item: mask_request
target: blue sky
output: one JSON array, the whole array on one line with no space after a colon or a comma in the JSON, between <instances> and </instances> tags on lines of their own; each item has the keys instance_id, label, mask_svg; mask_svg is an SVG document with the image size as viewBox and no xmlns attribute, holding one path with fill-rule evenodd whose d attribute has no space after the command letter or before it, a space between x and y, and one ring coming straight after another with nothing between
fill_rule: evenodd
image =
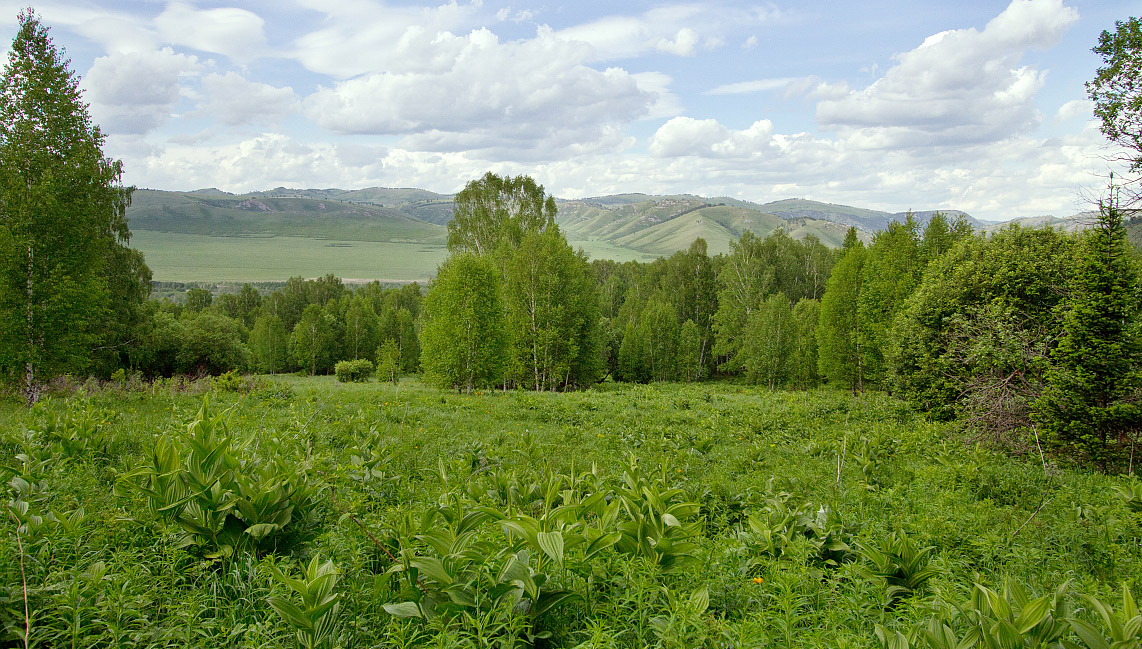
<instances>
[{"instance_id":1,"label":"blue sky","mask_svg":"<svg viewBox=\"0 0 1142 649\"><path fill-rule=\"evenodd\" d=\"M525 4L493 1L430 3L307 0L231 3L181 1L91 2L52 0L34 5L81 77L92 115L108 135L105 153L125 161L127 182L147 188L185 190L212 186L236 192L278 187L416 187L450 193L487 171L532 175L556 196L571 198L628 192L722 195L760 202L797 197L889 210L947 208L994 220L1043 214L1068 215L1087 208L1105 182L1107 149L1082 88L1100 63L1091 51L1101 31L1139 11L1138 1L1094 0L783 2L618 3L593 1ZM0 1L0 50L7 50L23 1Z\"/></svg>"}]
</instances>

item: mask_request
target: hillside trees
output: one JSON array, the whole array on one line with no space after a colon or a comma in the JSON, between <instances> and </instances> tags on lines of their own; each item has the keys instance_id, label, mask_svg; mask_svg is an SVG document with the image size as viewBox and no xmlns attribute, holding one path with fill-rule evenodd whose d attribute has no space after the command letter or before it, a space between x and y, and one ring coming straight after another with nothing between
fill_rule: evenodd
<instances>
[{"instance_id":1,"label":"hillside trees","mask_svg":"<svg viewBox=\"0 0 1142 649\"><path fill-rule=\"evenodd\" d=\"M91 122L75 77L36 15L29 10L19 14L19 29L0 80L0 247L0 365L10 378L21 374L24 397L29 404L36 401L41 383L57 373L83 369L91 362L93 348L109 339L107 325L119 319L113 309L131 310L145 298L147 273L140 257L123 252L130 237L124 213L132 191L121 184L122 164L103 156L104 135ZM109 282L111 272L123 275ZM124 313L122 320L131 322L130 313Z\"/></svg>"},{"instance_id":2,"label":"hillside trees","mask_svg":"<svg viewBox=\"0 0 1142 649\"><path fill-rule=\"evenodd\" d=\"M601 370L599 315L597 294L585 260L574 252L557 230L527 232L523 235L518 250L509 255L504 285L508 328L511 346L510 360L514 382L538 390L547 390L592 382Z\"/></svg>"},{"instance_id":3,"label":"hillside trees","mask_svg":"<svg viewBox=\"0 0 1142 649\"><path fill-rule=\"evenodd\" d=\"M461 252L450 256L441 266L423 304L423 321L421 333L422 363L426 380L441 387L463 389L470 392L474 389L494 385L501 377L505 361L504 312L500 302L500 277L492 260L469 252Z\"/></svg>"},{"instance_id":4,"label":"hillside trees","mask_svg":"<svg viewBox=\"0 0 1142 649\"><path fill-rule=\"evenodd\" d=\"M525 233L555 229L556 206L553 197L547 196L541 186L528 176L504 177L488 172L481 179L470 182L455 196L453 218L448 224L448 246L450 251L468 251L479 255L489 253L501 245L517 246Z\"/></svg>"},{"instance_id":5,"label":"hillside trees","mask_svg":"<svg viewBox=\"0 0 1142 649\"><path fill-rule=\"evenodd\" d=\"M297 365L303 368L312 376L320 371L326 373L331 370L337 361L337 338L336 319L329 311L314 303L306 306L299 321L295 325L289 337L288 346L291 356Z\"/></svg>"},{"instance_id":6,"label":"hillside trees","mask_svg":"<svg viewBox=\"0 0 1142 649\"><path fill-rule=\"evenodd\" d=\"M1058 338L1057 316L1074 264L1074 237L1051 229L1029 229L1011 225L987 238L980 236L967 238L927 268L918 289L908 298L892 329L887 354L889 387L917 407L947 419L961 411L994 434L1003 434L991 424L996 416L1017 426L1029 424L1030 404L1041 391L1049 353Z\"/></svg>"},{"instance_id":7,"label":"hillside trees","mask_svg":"<svg viewBox=\"0 0 1142 649\"><path fill-rule=\"evenodd\" d=\"M1121 214L1113 197L1100 204L1098 225L1083 236L1063 319L1061 338L1052 351L1042 394L1034 403L1034 419L1041 424L1052 442L1068 453L1096 463L1104 471L1134 446L1142 419L1142 409L1137 401L1142 383L1142 341L1138 334L1139 294L1139 270L1137 260L1132 256Z\"/></svg>"},{"instance_id":8,"label":"hillside trees","mask_svg":"<svg viewBox=\"0 0 1142 649\"><path fill-rule=\"evenodd\" d=\"M494 323L502 329L497 339L506 349L507 356L497 361L504 384L527 386L537 390L573 387L593 383L602 372L598 295L584 256L575 254L555 225L555 200L529 177L503 178L489 172L483 178L470 182L456 197L454 218L449 224L449 249L453 257L472 255L492 264L502 314ZM458 316L446 313L449 309L465 309L468 297L442 285L439 276L428 292L451 291L451 296L434 298L432 314L426 311L421 340L424 364L432 357L438 382L453 382L469 389L476 383L486 381L481 372L460 376L444 371L440 359L450 356L448 351L428 346L452 344L437 331L425 333L431 320L439 327ZM456 261L453 272L474 273L483 281L489 275L471 260Z\"/></svg>"},{"instance_id":9,"label":"hillside trees","mask_svg":"<svg viewBox=\"0 0 1142 649\"><path fill-rule=\"evenodd\" d=\"M255 368L259 371L274 374L284 369L288 362L288 335L280 318L272 314L258 316L249 338L249 347Z\"/></svg>"},{"instance_id":10,"label":"hillside trees","mask_svg":"<svg viewBox=\"0 0 1142 649\"><path fill-rule=\"evenodd\" d=\"M855 230L850 229L850 236L846 240L846 249L833 269L820 304L817 334L819 371L821 375L847 387L854 393L863 390L864 360L859 314L860 294L867 251L863 243L855 239Z\"/></svg>"}]
</instances>

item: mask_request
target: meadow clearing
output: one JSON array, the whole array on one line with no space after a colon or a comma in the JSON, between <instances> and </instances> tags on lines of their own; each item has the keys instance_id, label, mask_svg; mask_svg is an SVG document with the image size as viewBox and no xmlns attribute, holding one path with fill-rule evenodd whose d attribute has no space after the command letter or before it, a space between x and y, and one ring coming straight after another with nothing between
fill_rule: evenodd
<instances>
[{"instance_id":1,"label":"meadow clearing","mask_svg":"<svg viewBox=\"0 0 1142 649\"><path fill-rule=\"evenodd\" d=\"M0 426L9 514L0 537L4 645L15 646L27 631L31 646L649 647L870 647L935 646L922 631L944 625L958 642L975 636L982 646L1034 646L1036 636L1076 642L1076 629L1105 627L1088 594L1122 611L1121 587L1142 577L1142 492L1134 481L1056 465L1036 455L1013 459L966 442L952 424L935 423L880 392L854 397L844 391L777 392L729 383L631 385L608 383L576 393L491 392L466 395L427 387L418 382L339 384L331 377L229 377L214 380L92 384L75 394L46 399L29 410L9 401L0 405ZM988 627L1005 644L986 644Z\"/></svg>"}]
</instances>

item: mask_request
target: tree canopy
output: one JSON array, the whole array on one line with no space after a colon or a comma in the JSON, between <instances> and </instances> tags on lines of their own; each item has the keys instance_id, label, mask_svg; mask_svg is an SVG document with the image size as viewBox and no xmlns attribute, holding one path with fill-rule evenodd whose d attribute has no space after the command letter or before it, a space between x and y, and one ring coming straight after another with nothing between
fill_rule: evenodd
<instances>
[{"instance_id":1,"label":"tree canopy","mask_svg":"<svg viewBox=\"0 0 1142 649\"><path fill-rule=\"evenodd\" d=\"M1117 21L1115 31L1103 31L1093 51L1102 57L1103 65L1098 70L1095 78L1086 83L1086 91L1095 105L1094 114L1101 122L1100 130L1111 142L1121 146L1124 152L1121 161L1127 163L1130 172L1134 177L1124 183L1129 190L1128 203L1142 196L1142 108L1142 37L1142 22L1134 16L1125 21Z\"/></svg>"},{"instance_id":2,"label":"tree canopy","mask_svg":"<svg viewBox=\"0 0 1142 649\"><path fill-rule=\"evenodd\" d=\"M544 188L528 176L504 177L488 172L480 179L469 182L455 197L453 218L448 225L448 247L451 252L468 251L477 254L487 254L501 244L518 245L525 233L558 228L555 224L556 206L553 197L546 195Z\"/></svg>"},{"instance_id":3,"label":"tree canopy","mask_svg":"<svg viewBox=\"0 0 1142 649\"><path fill-rule=\"evenodd\" d=\"M140 257L127 251L129 235L125 213L133 188L121 185L122 164L103 156L104 135L91 121L73 72L35 13L29 10L19 13L19 27L0 80L0 241L0 365L10 379L21 375L26 401L35 402L41 383L60 372L84 370L92 363L94 348L111 340L112 324L133 320L128 312L117 318L116 310L130 310L147 297L150 275ZM115 344L126 345L131 341L115 340Z\"/></svg>"}]
</instances>

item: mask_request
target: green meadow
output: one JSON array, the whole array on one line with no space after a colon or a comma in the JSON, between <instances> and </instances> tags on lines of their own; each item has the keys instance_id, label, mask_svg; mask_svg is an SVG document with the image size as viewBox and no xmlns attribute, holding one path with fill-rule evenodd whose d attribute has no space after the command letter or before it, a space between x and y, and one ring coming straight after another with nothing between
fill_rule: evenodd
<instances>
[{"instance_id":1,"label":"green meadow","mask_svg":"<svg viewBox=\"0 0 1142 649\"><path fill-rule=\"evenodd\" d=\"M405 242L341 241L296 237L211 236L140 230L132 231L131 246L143 252L156 281L187 282L262 282L283 281L291 276L316 277L332 274L347 280L375 280L398 282L418 281L424 283L435 275L437 266L448 256L445 245ZM589 257L644 262L653 260L657 256L619 247L605 241L570 241L575 249L582 249Z\"/></svg>"},{"instance_id":2,"label":"green meadow","mask_svg":"<svg viewBox=\"0 0 1142 649\"><path fill-rule=\"evenodd\" d=\"M132 233L131 246L143 252L155 280L186 282L244 282L283 281L291 276L316 277L332 274L350 281L356 279L423 282L434 275L437 267L448 255L444 245L399 242L341 241L294 237L220 237L139 230Z\"/></svg>"},{"instance_id":3,"label":"green meadow","mask_svg":"<svg viewBox=\"0 0 1142 649\"><path fill-rule=\"evenodd\" d=\"M853 397L843 391L782 392L724 383L630 385L607 383L577 393L453 393L417 382L340 384L331 377L225 377L212 380L90 383L26 409L12 402L0 403L0 444L11 519L0 538L2 646L59 647L827 647L1108 646L1115 631L1093 602L1128 620L1120 588L1142 578L1142 489L1134 482L1045 462L1037 455L1014 459L965 442L953 425L933 422L883 393Z\"/></svg>"}]
</instances>

